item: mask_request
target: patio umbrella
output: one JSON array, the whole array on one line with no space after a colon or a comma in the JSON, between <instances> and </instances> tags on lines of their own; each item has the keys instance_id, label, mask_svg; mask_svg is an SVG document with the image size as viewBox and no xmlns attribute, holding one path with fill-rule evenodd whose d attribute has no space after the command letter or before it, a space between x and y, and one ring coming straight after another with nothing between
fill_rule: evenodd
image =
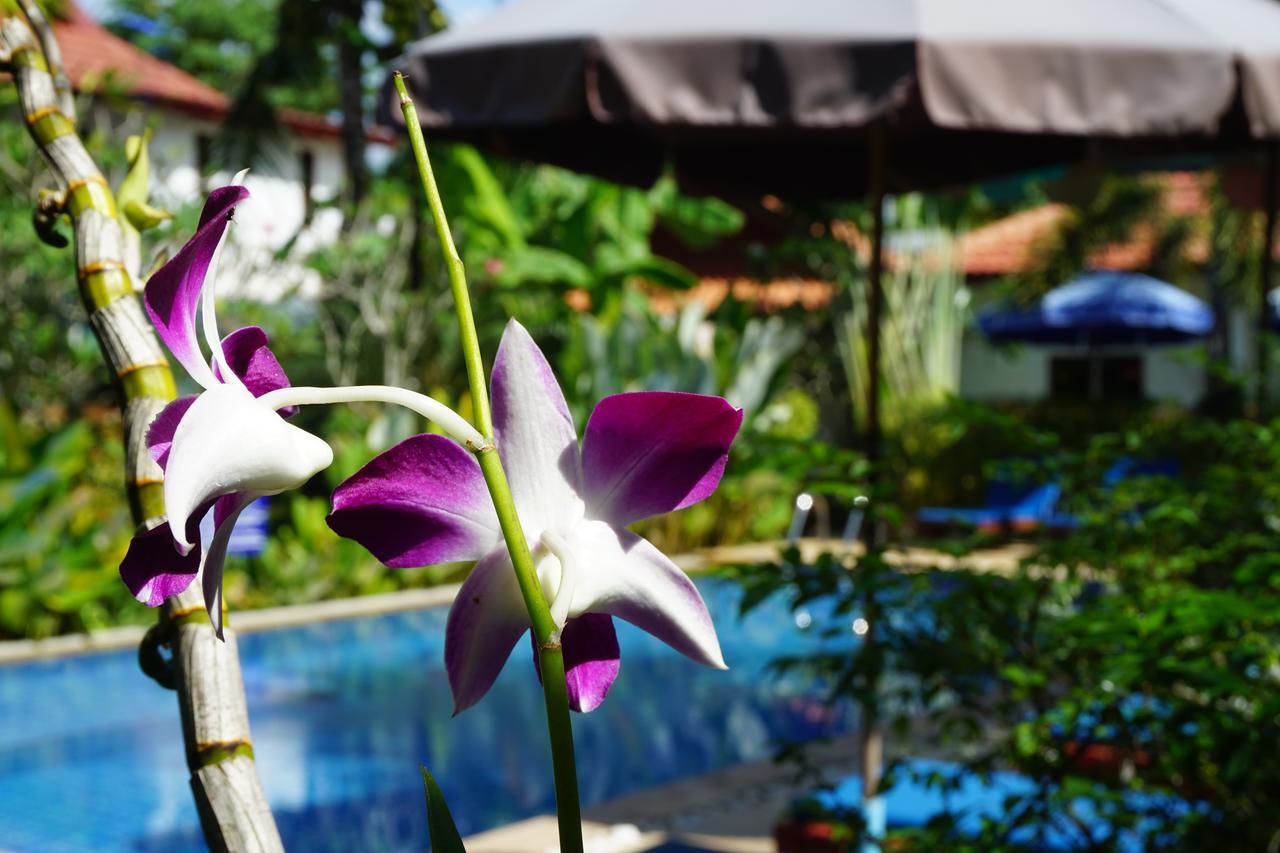
<instances>
[{"instance_id":1,"label":"patio umbrella","mask_svg":"<svg viewBox=\"0 0 1280 853\"><path fill-rule=\"evenodd\" d=\"M996 342L1017 342L1042 346L1082 345L1090 354L1090 396L1100 397L1102 380L1099 348L1118 345L1154 346L1186 343L1209 336L1215 324L1215 313L1207 303L1172 285L1144 275L1117 271L1096 271L1056 288L1028 308L993 306L979 315L978 326L986 337Z\"/></svg>"},{"instance_id":2,"label":"patio umbrella","mask_svg":"<svg viewBox=\"0 0 1280 853\"><path fill-rule=\"evenodd\" d=\"M1266 0L786 0L515 0L480 20L409 45L397 66L406 70L427 127L501 153L637 183L652 181L668 163L687 190L852 198L867 195L874 216L868 277L867 455L875 462L880 454L879 374L884 194L890 191L934 187L1080 159L1101 151L1116 155L1173 153L1180 147L1203 151L1280 134L1280 5ZM878 783L879 740L863 744L868 796ZM389 85L382 101L384 118L399 122L395 99Z\"/></svg>"},{"instance_id":3,"label":"patio umbrella","mask_svg":"<svg viewBox=\"0 0 1280 853\"><path fill-rule=\"evenodd\" d=\"M411 44L402 59L427 125L510 154L640 183L650 183L669 162L688 185L712 189L857 198L869 190L867 129L883 118L890 126L895 150L886 164L886 188L892 191L947 184L1080 158L1089 151L1088 139L1126 140L1118 152L1152 152L1151 139L1183 139L1201 149L1207 143L1280 135L1280 6L1270 0L799 0L765 3L736 0L514 0L486 17ZM384 103L392 120L398 114L390 91Z\"/></svg>"},{"instance_id":4,"label":"patio umbrella","mask_svg":"<svg viewBox=\"0 0 1280 853\"><path fill-rule=\"evenodd\" d=\"M1082 276L1052 290L1030 308L993 307L979 315L978 324L983 333L993 341L1049 345L1079 344L1093 346L1122 345L1155 345L1184 343L1206 337L1213 329L1215 318L1213 310L1208 304L1182 289L1145 275L1116 271L1097 271Z\"/></svg>"}]
</instances>

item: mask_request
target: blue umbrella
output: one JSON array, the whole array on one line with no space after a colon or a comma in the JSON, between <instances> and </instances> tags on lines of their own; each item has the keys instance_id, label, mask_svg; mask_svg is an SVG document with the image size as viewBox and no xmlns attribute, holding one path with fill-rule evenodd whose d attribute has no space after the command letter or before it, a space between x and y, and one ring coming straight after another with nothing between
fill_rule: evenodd
<instances>
[{"instance_id":1,"label":"blue umbrella","mask_svg":"<svg viewBox=\"0 0 1280 853\"><path fill-rule=\"evenodd\" d=\"M1029 309L998 307L986 310L977 318L980 329L991 340L1046 345L1076 344L1089 345L1151 345L1183 343L1206 337L1215 325L1215 313L1207 303L1172 285L1144 275L1117 271L1099 271L1086 274L1051 291Z\"/></svg>"}]
</instances>

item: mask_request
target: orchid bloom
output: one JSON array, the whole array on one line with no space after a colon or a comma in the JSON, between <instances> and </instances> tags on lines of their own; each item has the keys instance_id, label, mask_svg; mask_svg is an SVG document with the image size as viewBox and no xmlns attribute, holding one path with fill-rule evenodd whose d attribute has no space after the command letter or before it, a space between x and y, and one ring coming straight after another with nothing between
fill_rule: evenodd
<instances>
[{"instance_id":1,"label":"orchid bloom","mask_svg":"<svg viewBox=\"0 0 1280 853\"><path fill-rule=\"evenodd\" d=\"M570 705L579 712L593 710L604 698L619 671L619 650L612 616L631 622L699 663L725 669L715 629L698 590L680 569L648 541L625 528L634 522L696 503L712 493L721 478L731 444L741 424L742 412L719 397L673 392L623 393L602 399L589 418L581 448L565 399L546 359L524 328L513 319L506 329L492 369L492 407L498 448L563 648ZM357 540L389 567L410 567L450 561L478 560L456 597L446 626L446 666L457 713L476 703L489 690L530 621L479 465L473 455L441 435L412 436L374 459L335 490L329 524L339 534Z\"/></svg>"},{"instance_id":2,"label":"orchid bloom","mask_svg":"<svg viewBox=\"0 0 1280 853\"><path fill-rule=\"evenodd\" d=\"M218 257L235 207L250 195L244 186L233 185L213 190L203 208L196 233L149 281L144 293L146 309L164 343L203 392L171 402L151 423L147 436L148 449L164 472L164 505L168 521L135 536L119 568L123 580L137 599L153 607L188 587L201 568L200 521L212 507L216 528L204 558L203 591L210 617L219 637L222 633L221 592L223 564L230 533L241 510L256 498L299 486L333 462L332 450L323 440L286 422L278 408L260 397L290 386L288 379L269 347L266 333L259 327L243 327L220 340L214 310L214 285ZM202 355L196 331L198 310L211 360Z\"/></svg>"}]
</instances>

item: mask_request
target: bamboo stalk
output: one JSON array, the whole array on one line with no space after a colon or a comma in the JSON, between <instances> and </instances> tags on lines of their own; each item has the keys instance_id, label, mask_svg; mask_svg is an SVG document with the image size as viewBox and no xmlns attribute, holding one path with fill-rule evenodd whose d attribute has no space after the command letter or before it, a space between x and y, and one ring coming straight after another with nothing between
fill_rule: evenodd
<instances>
[{"instance_id":1,"label":"bamboo stalk","mask_svg":"<svg viewBox=\"0 0 1280 853\"><path fill-rule=\"evenodd\" d=\"M162 473L146 449L146 431L152 419L175 395L175 384L166 358L136 296L124 259L123 238L111 189L75 131L75 121L65 107L71 88L50 70L49 56L59 67L56 40L47 21L30 0L21 3L30 25L16 17L0 17L0 62L12 72L26 126L49 165L61 191L63 211L70 217L75 235L77 281L90 321L121 395L126 453L125 483L135 522L149 528L164 522ZM225 644L218 641L206 618L198 583L168 601L160 613L160 634L169 633L173 653L173 682L178 694L191 783L207 843L213 851L284 851L256 771L234 633L227 630ZM31 27L40 30L38 43Z\"/></svg>"}]
</instances>

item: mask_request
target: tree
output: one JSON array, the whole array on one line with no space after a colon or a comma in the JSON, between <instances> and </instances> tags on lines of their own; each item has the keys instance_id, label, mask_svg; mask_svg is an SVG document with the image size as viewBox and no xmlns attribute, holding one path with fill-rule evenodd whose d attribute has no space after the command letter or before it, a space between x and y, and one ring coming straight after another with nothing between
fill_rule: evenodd
<instances>
[{"instance_id":1,"label":"tree","mask_svg":"<svg viewBox=\"0 0 1280 853\"><path fill-rule=\"evenodd\" d=\"M122 0L110 27L117 33L233 97L234 102L215 156L222 161L271 165L273 141L280 134L276 111L281 107L341 114L348 201L356 205L366 196L369 185L365 160L367 107L383 76L380 66L399 52L407 41L443 29L445 20L434 0L390 0L368 5L362 0L277 0L261 3L250 0ZM389 39L375 40L364 25L367 10L377 10Z\"/></svg>"},{"instance_id":2,"label":"tree","mask_svg":"<svg viewBox=\"0 0 1280 853\"><path fill-rule=\"evenodd\" d=\"M258 57L272 48L278 3L253 0L219 0L212 2L185 0L118 0L113 18L106 23L109 29L149 52L171 63L224 93L236 93L245 85Z\"/></svg>"}]
</instances>

